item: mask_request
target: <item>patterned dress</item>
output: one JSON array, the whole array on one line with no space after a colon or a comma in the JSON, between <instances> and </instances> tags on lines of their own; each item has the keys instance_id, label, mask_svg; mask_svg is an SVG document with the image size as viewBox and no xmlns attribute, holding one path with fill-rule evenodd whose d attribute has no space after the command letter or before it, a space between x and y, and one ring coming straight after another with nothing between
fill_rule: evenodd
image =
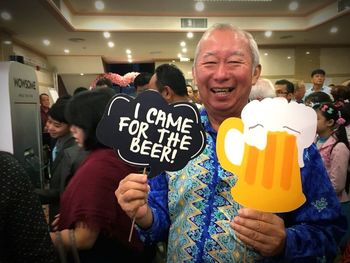
<instances>
[{"instance_id":1,"label":"patterned dress","mask_svg":"<svg viewBox=\"0 0 350 263\"><path fill-rule=\"evenodd\" d=\"M12 263L18 262L22 263L31 262L39 263L42 262L48 263L57 261L54 247L49 236L48 229L40 203L38 196L34 193L28 177L23 168L13 156L7 153L0 152L0 262L3 263L7 262Z\"/></svg>"},{"instance_id":2,"label":"patterned dress","mask_svg":"<svg viewBox=\"0 0 350 263\"><path fill-rule=\"evenodd\" d=\"M153 213L153 224L149 229L145 230L138 229L143 241L147 242L168 241L167 262L332 262L337 252L337 242L345 231L345 220L340 214L340 206L326 172L319 154L314 144L304 151L304 161L305 165L301 170L303 191L307 199L306 203L296 210L288 213L278 214L284 219L287 237L284 252L276 257L264 258L255 251L248 248L237 238L234 231L229 225L240 207L233 199L230 193L230 188L236 184L237 177L233 174L224 170L219 164L216 153L216 138L217 134L210 125L205 108L201 112L202 123L207 134L207 143L206 148L202 154L188 163L181 171L164 173L149 180L151 188L148 201Z\"/></svg>"}]
</instances>

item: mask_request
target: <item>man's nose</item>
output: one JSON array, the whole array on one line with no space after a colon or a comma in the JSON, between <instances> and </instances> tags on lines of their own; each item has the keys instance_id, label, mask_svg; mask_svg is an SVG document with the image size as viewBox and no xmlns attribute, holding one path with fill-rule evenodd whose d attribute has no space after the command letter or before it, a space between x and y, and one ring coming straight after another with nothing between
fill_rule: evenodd
<instances>
[{"instance_id":1,"label":"man's nose","mask_svg":"<svg viewBox=\"0 0 350 263\"><path fill-rule=\"evenodd\" d=\"M216 69L215 74L215 79L219 81L224 81L228 79L228 72L227 65L224 63L219 63Z\"/></svg>"}]
</instances>

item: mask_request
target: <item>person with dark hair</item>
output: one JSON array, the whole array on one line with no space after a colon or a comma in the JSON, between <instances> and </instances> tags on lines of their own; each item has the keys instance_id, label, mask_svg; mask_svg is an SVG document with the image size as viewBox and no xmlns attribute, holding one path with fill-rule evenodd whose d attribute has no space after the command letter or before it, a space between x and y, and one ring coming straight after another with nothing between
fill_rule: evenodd
<instances>
[{"instance_id":1,"label":"person with dark hair","mask_svg":"<svg viewBox=\"0 0 350 263\"><path fill-rule=\"evenodd\" d=\"M348 170L350 155L350 148L345 127L350 121L345 119L345 114L342 114L342 109L331 103L324 103L314 107L317 114L317 136L315 142L323 160L332 184L338 198L342 205L343 212L347 216L349 225L350 223L350 209L349 186L350 180ZM347 234L340 245L343 248L350 237L350 229L348 228Z\"/></svg>"},{"instance_id":2,"label":"person with dark hair","mask_svg":"<svg viewBox=\"0 0 350 263\"><path fill-rule=\"evenodd\" d=\"M44 214L37 195L34 192L29 177L23 167L13 155L7 152L0 151L0 191L1 195L0 202L0 262L4 263L23 262L49 263L57 262L57 258L54 247L51 242Z\"/></svg>"},{"instance_id":3,"label":"person with dark hair","mask_svg":"<svg viewBox=\"0 0 350 263\"><path fill-rule=\"evenodd\" d=\"M311 77L312 87L307 90L306 91L305 95L304 99L305 98L312 93L315 92L321 91L326 93L330 95L331 97L330 88L326 86L324 86L324 85L326 74L326 72L322 69L316 69L311 72Z\"/></svg>"},{"instance_id":4,"label":"person with dark hair","mask_svg":"<svg viewBox=\"0 0 350 263\"><path fill-rule=\"evenodd\" d=\"M85 87L78 87L74 90L73 95L77 95L76 94L84 91L88 91L89 90Z\"/></svg>"},{"instance_id":5,"label":"person with dark hair","mask_svg":"<svg viewBox=\"0 0 350 263\"><path fill-rule=\"evenodd\" d=\"M310 94L306 97L304 101L305 105L313 107L322 103L327 103L327 102L331 103L332 101L331 97L326 93L321 91L317 91Z\"/></svg>"},{"instance_id":6,"label":"person with dark hair","mask_svg":"<svg viewBox=\"0 0 350 263\"><path fill-rule=\"evenodd\" d=\"M282 97L286 98L289 103L294 97L294 87L293 83L285 79L280 79L282 80L277 80L275 83L275 88L276 96L278 97Z\"/></svg>"},{"instance_id":7,"label":"person with dark hair","mask_svg":"<svg viewBox=\"0 0 350 263\"><path fill-rule=\"evenodd\" d=\"M148 89L148 85L150 80L152 76L152 74L147 72L142 72L136 76L134 80L134 85L136 92L136 94L138 94Z\"/></svg>"},{"instance_id":8,"label":"person with dark hair","mask_svg":"<svg viewBox=\"0 0 350 263\"><path fill-rule=\"evenodd\" d=\"M80 93L72 97L67 106L66 113L67 120L71 125L71 131L78 145L89 152L85 159L70 181L61 198L60 207L60 215L54 226L58 231L51 233L52 240L58 247L61 243L68 251L76 251L81 263L88 262L118 262L122 257L125 261L134 262L148 262L142 243L138 239L135 232L132 241L128 243L128 237L130 229L130 220L123 212L114 198L114 192L119 183L128 173L137 171L135 167L131 167L118 158L114 151L100 143L96 136L96 129L109 101L115 93L109 89L99 89L92 91Z\"/></svg>"},{"instance_id":9,"label":"person with dark hair","mask_svg":"<svg viewBox=\"0 0 350 263\"><path fill-rule=\"evenodd\" d=\"M108 88L113 89L113 83L110 79L106 78L103 77L103 78L98 79L95 86L97 87L95 88Z\"/></svg>"},{"instance_id":10,"label":"person with dark hair","mask_svg":"<svg viewBox=\"0 0 350 263\"><path fill-rule=\"evenodd\" d=\"M200 112L201 121L206 134L206 149L179 171L166 171L150 179L145 174L130 174L121 181L115 193L119 204L130 218L134 218L140 235L146 243L168 240L167 262L316 262L321 261L332 262L338 250L337 243L345 231L345 219L341 215L339 202L335 194L321 158L314 144L303 150L304 166L300 169L302 189L306 197L305 203L296 210L283 213L271 213L241 206L231 193L231 188L237 186L237 175L224 169L218 159L216 148L218 130L223 121L230 117L240 118L242 111L247 104L251 88L260 76L261 68L257 44L251 34L229 24L215 24L205 32L197 45L192 73L204 105Z\"/></svg>"},{"instance_id":11,"label":"person with dark hair","mask_svg":"<svg viewBox=\"0 0 350 263\"><path fill-rule=\"evenodd\" d=\"M158 91L168 103L173 103L181 101L188 101L188 97L185 78L183 74L179 68L172 64L162 64L157 67L149 83L149 88Z\"/></svg>"},{"instance_id":12,"label":"person with dark hair","mask_svg":"<svg viewBox=\"0 0 350 263\"><path fill-rule=\"evenodd\" d=\"M51 178L49 182L49 189L36 189L36 192L39 194L42 204L49 204L49 222L52 223L58 213L60 196L65 187L67 178L73 174L85 156L84 152L80 150L70 132L70 125L65 117L65 110L71 96L66 96L64 97L60 97L51 107L48 112L48 120L46 124L49 133L51 137L56 139L56 144L52 151L52 162L50 165L50 172ZM69 158L66 157L68 151L69 153Z\"/></svg>"}]
</instances>

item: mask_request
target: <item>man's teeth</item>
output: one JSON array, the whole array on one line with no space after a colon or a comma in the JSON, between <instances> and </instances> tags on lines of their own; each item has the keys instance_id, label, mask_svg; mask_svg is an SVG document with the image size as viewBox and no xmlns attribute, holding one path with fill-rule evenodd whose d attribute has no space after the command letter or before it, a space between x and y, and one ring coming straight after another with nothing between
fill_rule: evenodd
<instances>
[{"instance_id":1,"label":"man's teeth","mask_svg":"<svg viewBox=\"0 0 350 263\"><path fill-rule=\"evenodd\" d=\"M216 88L212 89L214 91L212 92L218 93L231 92L232 90L232 88Z\"/></svg>"}]
</instances>

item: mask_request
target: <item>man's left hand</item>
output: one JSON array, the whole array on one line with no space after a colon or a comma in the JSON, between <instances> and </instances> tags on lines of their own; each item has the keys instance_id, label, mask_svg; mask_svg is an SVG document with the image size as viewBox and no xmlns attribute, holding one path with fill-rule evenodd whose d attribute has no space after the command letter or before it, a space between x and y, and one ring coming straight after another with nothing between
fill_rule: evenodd
<instances>
[{"instance_id":1,"label":"man's left hand","mask_svg":"<svg viewBox=\"0 0 350 263\"><path fill-rule=\"evenodd\" d=\"M272 213L263 212L248 208L243 208L238 211L238 214L229 225L235 230L236 235L242 242L258 251L261 255L266 256L274 256L282 253L284 249L286 236L286 232L283 219Z\"/></svg>"}]
</instances>

